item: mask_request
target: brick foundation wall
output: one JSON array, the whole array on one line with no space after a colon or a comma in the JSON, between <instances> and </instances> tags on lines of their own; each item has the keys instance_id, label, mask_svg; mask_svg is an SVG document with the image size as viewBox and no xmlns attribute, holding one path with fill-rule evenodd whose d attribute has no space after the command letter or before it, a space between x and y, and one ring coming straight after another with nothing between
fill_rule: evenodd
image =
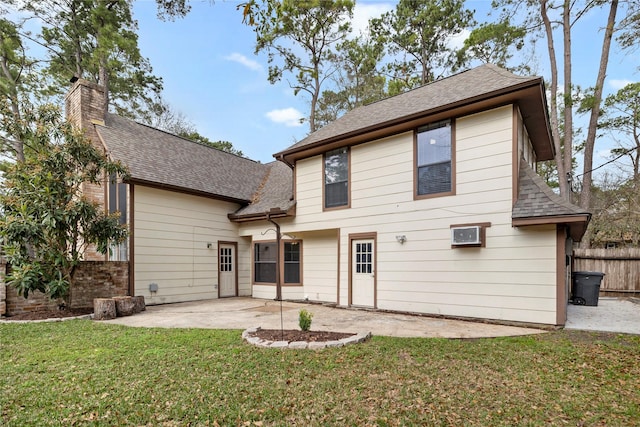
<instances>
[{"instance_id":1,"label":"brick foundation wall","mask_svg":"<svg viewBox=\"0 0 640 427\"><path fill-rule=\"evenodd\" d=\"M110 298L116 296L124 296L128 295L128 261L85 261L80 264L76 270L74 275L71 296L71 305L73 308L88 307L93 307L93 298Z\"/></svg>"},{"instance_id":2,"label":"brick foundation wall","mask_svg":"<svg viewBox=\"0 0 640 427\"><path fill-rule=\"evenodd\" d=\"M128 262L124 261L113 262L97 261L84 261L76 269L70 290L71 300L70 304L71 308L80 308L93 307L93 298L109 298L115 296L128 296ZM64 301L61 300L52 301L39 292L31 293L26 299L17 293L14 287L4 285L4 275L0 283L0 315L10 316L28 312L55 309ZM2 298L2 287L6 288L5 299ZM5 272L4 266L0 264L0 271ZM5 312L1 311L4 302Z\"/></svg>"}]
</instances>

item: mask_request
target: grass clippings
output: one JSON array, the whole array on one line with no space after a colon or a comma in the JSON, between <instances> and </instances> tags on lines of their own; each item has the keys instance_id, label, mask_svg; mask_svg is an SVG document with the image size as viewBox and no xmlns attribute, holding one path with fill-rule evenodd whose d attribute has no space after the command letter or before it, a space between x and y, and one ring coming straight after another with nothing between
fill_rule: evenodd
<instances>
[{"instance_id":1,"label":"grass clippings","mask_svg":"<svg viewBox=\"0 0 640 427\"><path fill-rule=\"evenodd\" d=\"M83 319L56 323L0 324L0 351L2 371L0 378L0 425L13 426L38 425L146 426L391 425L635 425L640 418L640 336L561 331L524 337L468 340L375 337L363 344L317 351L261 349L242 342L241 331L190 329L150 329L101 324Z\"/></svg>"}]
</instances>

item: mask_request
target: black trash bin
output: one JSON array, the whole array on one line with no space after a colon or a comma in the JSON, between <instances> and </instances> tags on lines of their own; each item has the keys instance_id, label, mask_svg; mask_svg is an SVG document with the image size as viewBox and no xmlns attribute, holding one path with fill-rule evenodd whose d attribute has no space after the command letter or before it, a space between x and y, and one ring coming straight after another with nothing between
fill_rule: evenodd
<instances>
[{"instance_id":1,"label":"black trash bin","mask_svg":"<svg viewBox=\"0 0 640 427\"><path fill-rule=\"evenodd\" d=\"M605 274L600 272L577 271L572 274L573 282L572 303L577 305L596 306L598 305L599 291L601 282Z\"/></svg>"}]
</instances>

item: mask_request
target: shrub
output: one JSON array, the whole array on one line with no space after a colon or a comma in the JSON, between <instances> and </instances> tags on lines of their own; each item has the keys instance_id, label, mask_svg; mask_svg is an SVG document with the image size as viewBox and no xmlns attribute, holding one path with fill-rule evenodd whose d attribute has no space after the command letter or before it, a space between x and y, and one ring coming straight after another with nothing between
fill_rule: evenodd
<instances>
[{"instance_id":1,"label":"shrub","mask_svg":"<svg viewBox=\"0 0 640 427\"><path fill-rule=\"evenodd\" d=\"M299 325L302 331L309 331L311 326L313 314L305 309L301 309L299 313Z\"/></svg>"}]
</instances>

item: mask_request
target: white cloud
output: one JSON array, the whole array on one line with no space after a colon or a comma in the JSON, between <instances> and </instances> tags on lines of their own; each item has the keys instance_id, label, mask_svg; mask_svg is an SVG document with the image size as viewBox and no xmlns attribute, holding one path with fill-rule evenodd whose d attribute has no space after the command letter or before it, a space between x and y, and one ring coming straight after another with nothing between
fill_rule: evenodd
<instances>
[{"instance_id":1,"label":"white cloud","mask_svg":"<svg viewBox=\"0 0 640 427\"><path fill-rule=\"evenodd\" d=\"M377 2L375 3L356 3L354 10L353 18L351 22L353 30L353 34L356 35L366 32L370 18L376 18L380 17L384 13L393 9L394 7L393 3L387 3Z\"/></svg>"},{"instance_id":2,"label":"white cloud","mask_svg":"<svg viewBox=\"0 0 640 427\"><path fill-rule=\"evenodd\" d=\"M283 124L288 127L297 127L302 126L301 120L304 117L302 113L294 108L290 107L285 109L273 110L267 113L266 112L266 117L274 122Z\"/></svg>"},{"instance_id":3,"label":"white cloud","mask_svg":"<svg viewBox=\"0 0 640 427\"><path fill-rule=\"evenodd\" d=\"M233 53L223 58L229 61L236 62L252 70L256 71L260 71L263 69L262 65L255 61L250 59L243 55L239 53Z\"/></svg>"},{"instance_id":4,"label":"white cloud","mask_svg":"<svg viewBox=\"0 0 640 427\"><path fill-rule=\"evenodd\" d=\"M618 90L622 89L624 87L629 84L634 83L634 82L629 80L623 79L613 79L609 81L609 84L613 89Z\"/></svg>"}]
</instances>

